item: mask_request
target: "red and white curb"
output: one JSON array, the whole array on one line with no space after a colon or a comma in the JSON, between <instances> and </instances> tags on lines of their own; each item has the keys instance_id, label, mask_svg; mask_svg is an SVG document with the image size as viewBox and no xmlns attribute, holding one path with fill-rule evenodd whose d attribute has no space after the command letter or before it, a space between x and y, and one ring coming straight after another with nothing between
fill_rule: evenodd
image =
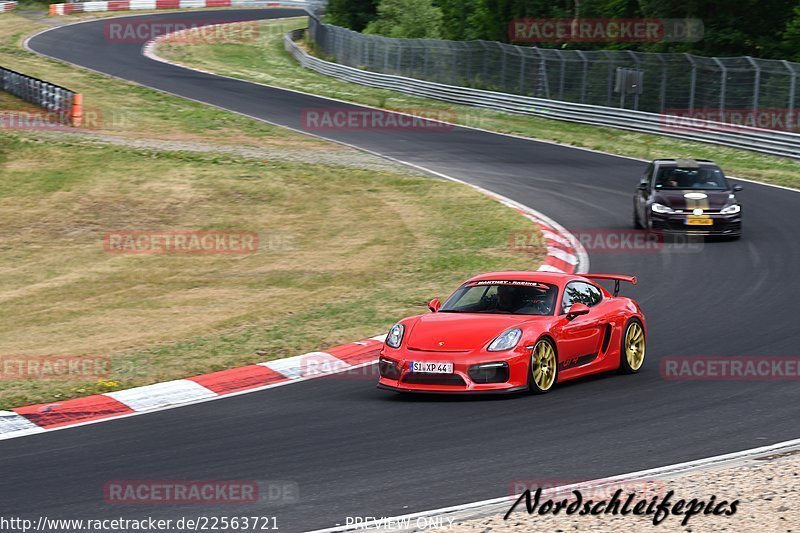
<instances>
[{"instance_id":1,"label":"red and white curb","mask_svg":"<svg viewBox=\"0 0 800 533\"><path fill-rule=\"evenodd\" d=\"M0 2L0 13L7 12L13 10L17 7L17 3L15 2Z\"/></svg>"},{"instance_id":2,"label":"red and white curb","mask_svg":"<svg viewBox=\"0 0 800 533\"><path fill-rule=\"evenodd\" d=\"M0 412L0 440L173 408L271 388L375 364L386 336L382 335L334 347L323 352L312 352L298 356L260 363L198 376L69 400L27 406ZM517 211L539 226L547 243L547 255L539 271L578 273L588 272L589 261L586 251L573 235L552 219L520 203L459 179L407 162L375 154L470 187ZM169 34L147 43L143 48L144 55L154 60L171 63L155 54L155 44L173 34Z\"/></svg>"},{"instance_id":3,"label":"red and white curb","mask_svg":"<svg viewBox=\"0 0 800 533\"><path fill-rule=\"evenodd\" d=\"M333 374L376 363L386 335L382 335L321 351L235 368L198 376L69 400L27 406L0 412L0 440L29 435L46 431L203 402L233 395L256 391L304 380ZM587 272L589 258L575 237L554 221L530 208L481 188L473 186L488 196L517 211L540 227L548 245L548 254L539 271L574 273Z\"/></svg>"},{"instance_id":4,"label":"red and white curb","mask_svg":"<svg viewBox=\"0 0 800 533\"><path fill-rule=\"evenodd\" d=\"M382 335L359 341L334 347L322 352L312 352L298 356L270 361L193 377L69 400L27 406L0 412L0 440L32 434L60 428L166 409L274 387L317 377L334 374L375 363L386 335Z\"/></svg>"},{"instance_id":5,"label":"red and white curb","mask_svg":"<svg viewBox=\"0 0 800 533\"><path fill-rule=\"evenodd\" d=\"M306 2L301 1L275 2L252 0L110 0L108 1L94 1L75 3L66 3L50 4L48 12L52 15L67 15L75 13L92 12L142 10L176 9L189 8L251 7L307 7Z\"/></svg>"}]
</instances>

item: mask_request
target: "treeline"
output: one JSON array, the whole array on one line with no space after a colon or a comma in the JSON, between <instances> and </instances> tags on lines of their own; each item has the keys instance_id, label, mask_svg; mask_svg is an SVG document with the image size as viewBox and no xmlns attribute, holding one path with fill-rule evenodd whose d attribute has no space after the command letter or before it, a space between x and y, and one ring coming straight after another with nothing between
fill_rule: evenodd
<instances>
[{"instance_id":1,"label":"treeline","mask_svg":"<svg viewBox=\"0 0 800 533\"><path fill-rule=\"evenodd\" d=\"M330 23L369 33L393 37L465 40L479 39L510 42L509 23L519 18L648 19L661 18L674 19L693 18L703 20L704 36L699 42L672 42L556 43L550 42L530 43L538 46L571 49L629 49L658 52L685 52L709 56L749 56L800 61L800 0L330 0L327 19Z\"/></svg>"}]
</instances>

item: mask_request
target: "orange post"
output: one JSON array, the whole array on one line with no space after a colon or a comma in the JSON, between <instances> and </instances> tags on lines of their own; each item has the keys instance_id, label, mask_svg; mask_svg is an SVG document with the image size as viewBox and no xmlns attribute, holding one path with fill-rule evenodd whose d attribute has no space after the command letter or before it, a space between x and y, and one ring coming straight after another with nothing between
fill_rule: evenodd
<instances>
[{"instance_id":1,"label":"orange post","mask_svg":"<svg viewBox=\"0 0 800 533\"><path fill-rule=\"evenodd\" d=\"M57 4L50 4L49 7L49 14L52 15L57 15Z\"/></svg>"},{"instance_id":2,"label":"orange post","mask_svg":"<svg viewBox=\"0 0 800 533\"><path fill-rule=\"evenodd\" d=\"M72 108L70 117L71 125L74 127L81 127L83 120L83 115L82 94L74 94Z\"/></svg>"}]
</instances>

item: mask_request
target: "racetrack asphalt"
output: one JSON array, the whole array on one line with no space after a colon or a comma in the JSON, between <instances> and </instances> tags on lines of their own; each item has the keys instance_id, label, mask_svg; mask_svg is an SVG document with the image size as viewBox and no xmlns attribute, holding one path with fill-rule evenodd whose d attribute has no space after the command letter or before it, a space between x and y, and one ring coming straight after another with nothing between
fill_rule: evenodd
<instances>
[{"instance_id":1,"label":"racetrack asphalt","mask_svg":"<svg viewBox=\"0 0 800 533\"><path fill-rule=\"evenodd\" d=\"M800 193L745 182L740 198L744 206L744 237L738 242L706 242L698 252L590 254L592 271L636 274L640 285L622 287L644 307L649 327L648 356L643 372L634 376L605 375L563 385L547 395L490 398L402 397L375 389L375 377L331 376L288 386L165 411L0 442L0 505L6 515L68 518L275 515L283 531L301 531L344 523L346 516L390 516L503 496L515 480L576 481L635 471L778 442L800 436L800 394L796 381L670 381L659 376L659 360L666 356L800 356L800 336L795 308L800 297L797 277L800 249L795 228ZM629 230L632 194L645 163L588 151L462 128L446 131L326 131L314 133L380 153L473 183L539 210L571 230ZM34 51L148 86L298 129L304 109L356 107L293 92L218 77L150 60L141 54L141 43L110 43L104 38L103 20L51 29L28 43ZM112 505L102 499L105 482L126 479L194 479L285 480L299 485L299 504L234 506ZM219 22L284 17L299 13L285 8L162 13L149 18Z\"/></svg>"}]
</instances>

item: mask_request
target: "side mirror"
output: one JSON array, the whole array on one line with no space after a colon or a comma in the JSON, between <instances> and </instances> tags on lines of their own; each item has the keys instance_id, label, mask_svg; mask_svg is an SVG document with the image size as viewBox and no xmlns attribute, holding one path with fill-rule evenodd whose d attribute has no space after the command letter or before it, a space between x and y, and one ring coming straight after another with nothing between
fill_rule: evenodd
<instances>
[{"instance_id":1,"label":"side mirror","mask_svg":"<svg viewBox=\"0 0 800 533\"><path fill-rule=\"evenodd\" d=\"M740 185L734 185L733 187L733 191L735 192L739 192L743 190L743 187Z\"/></svg>"},{"instance_id":2,"label":"side mirror","mask_svg":"<svg viewBox=\"0 0 800 533\"><path fill-rule=\"evenodd\" d=\"M588 314L590 312L590 308L586 305L582 303L574 303L569 309L567 313L567 319L571 320L579 316Z\"/></svg>"},{"instance_id":3,"label":"side mirror","mask_svg":"<svg viewBox=\"0 0 800 533\"><path fill-rule=\"evenodd\" d=\"M441 306L441 303L439 298L434 298L428 303L428 307L431 312L437 312Z\"/></svg>"},{"instance_id":4,"label":"side mirror","mask_svg":"<svg viewBox=\"0 0 800 533\"><path fill-rule=\"evenodd\" d=\"M637 188L639 190L644 191L648 190L648 184L645 182L640 182Z\"/></svg>"}]
</instances>

